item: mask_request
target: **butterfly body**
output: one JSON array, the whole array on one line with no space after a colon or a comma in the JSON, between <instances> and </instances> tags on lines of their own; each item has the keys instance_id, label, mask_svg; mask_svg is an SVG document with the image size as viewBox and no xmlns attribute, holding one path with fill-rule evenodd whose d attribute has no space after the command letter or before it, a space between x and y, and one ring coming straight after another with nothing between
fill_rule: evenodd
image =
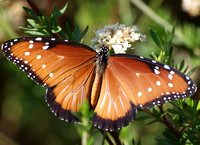
<instances>
[{"instance_id":1,"label":"butterfly body","mask_svg":"<svg viewBox=\"0 0 200 145\"><path fill-rule=\"evenodd\" d=\"M192 95L197 89L192 79L168 65L140 56L128 54L121 54L107 55L108 47L104 46L99 53L87 46L77 42L73 42L65 40L53 38L47 38L36 37L32 38L21 38L9 40L2 45L2 49L5 56L14 63L28 75L33 80L37 83L47 88L46 96L46 100L51 110L61 119L70 122L78 122L79 120L74 116L72 112L79 112L79 109L84 100L88 101L94 109L94 113L93 124L99 128L104 130L108 130L112 131L117 130L129 124L135 117L137 108L148 108L165 103L165 102L188 97Z\"/></svg>"},{"instance_id":2,"label":"butterfly body","mask_svg":"<svg viewBox=\"0 0 200 145\"><path fill-rule=\"evenodd\" d=\"M107 46L103 46L99 53L97 53L96 57L97 55L95 66L96 64L95 73L95 77L94 82L92 87L91 96L91 104L94 108L96 104L99 97L102 81L102 77L104 72L107 65L108 55L107 57L108 48Z\"/></svg>"}]
</instances>

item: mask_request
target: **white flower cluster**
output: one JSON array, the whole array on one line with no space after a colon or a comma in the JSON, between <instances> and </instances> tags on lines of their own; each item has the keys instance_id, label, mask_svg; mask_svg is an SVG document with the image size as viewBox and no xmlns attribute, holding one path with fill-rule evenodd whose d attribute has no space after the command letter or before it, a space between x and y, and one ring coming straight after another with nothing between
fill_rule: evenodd
<instances>
[{"instance_id":1,"label":"white flower cluster","mask_svg":"<svg viewBox=\"0 0 200 145\"><path fill-rule=\"evenodd\" d=\"M106 45L109 46L109 49L113 48L114 52L117 53L125 53L125 51L129 48L133 48L132 43L137 40L144 41L145 41L146 37L146 35L143 35L139 33L138 32L137 34L138 30L137 26L131 26L127 27L123 24L121 24L119 25L118 23L114 25L105 25L104 28L99 30L94 33L96 33L96 37L92 39L92 47L98 51L99 51L102 45Z\"/></svg>"}]
</instances>

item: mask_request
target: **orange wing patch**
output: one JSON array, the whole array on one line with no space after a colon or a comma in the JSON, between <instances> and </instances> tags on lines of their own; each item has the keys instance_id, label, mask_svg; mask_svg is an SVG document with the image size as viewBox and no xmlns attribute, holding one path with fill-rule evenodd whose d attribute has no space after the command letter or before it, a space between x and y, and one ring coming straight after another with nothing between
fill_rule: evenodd
<instances>
[{"instance_id":1,"label":"orange wing patch","mask_svg":"<svg viewBox=\"0 0 200 145\"><path fill-rule=\"evenodd\" d=\"M145 62L136 60L130 57L123 57L111 56L108 62L109 66L112 70L113 73L120 82L122 89L126 90L127 94L134 105L140 108L147 108L152 107L156 105L162 104L168 101L173 100L180 98L184 98L191 95L191 90L195 92L195 87L188 84L189 82L194 85L195 84L190 82L193 81L188 77L174 69L169 67L168 66L158 62L152 67L152 63L148 62L146 58Z\"/></svg>"},{"instance_id":2,"label":"orange wing patch","mask_svg":"<svg viewBox=\"0 0 200 145\"><path fill-rule=\"evenodd\" d=\"M107 67L104 73L102 83L101 89L100 96L94 111L95 113L93 120L93 124L99 128L105 130L110 130L112 131L117 130L127 125L135 118L136 112L136 108L132 103L130 99L127 95L126 91L121 85L119 81L113 73L111 69Z\"/></svg>"}]
</instances>

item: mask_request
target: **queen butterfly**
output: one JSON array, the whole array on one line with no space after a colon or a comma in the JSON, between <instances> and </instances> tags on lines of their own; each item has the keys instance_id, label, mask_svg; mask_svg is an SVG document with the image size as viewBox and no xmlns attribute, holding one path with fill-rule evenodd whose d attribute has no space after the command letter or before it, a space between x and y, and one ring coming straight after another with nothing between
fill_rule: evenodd
<instances>
[{"instance_id":1,"label":"queen butterfly","mask_svg":"<svg viewBox=\"0 0 200 145\"><path fill-rule=\"evenodd\" d=\"M21 69L33 80L37 83L47 88L46 96L46 100L51 110L61 119L70 122L79 122L78 118L73 115L72 112L79 112L79 108L85 99L89 102L94 110L93 124L103 130L107 130L114 131L128 125L135 117L137 108L147 108L162 104L168 101L185 98L191 96L197 89L192 79L168 65L140 56L128 54L121 54L107 55L108 50L108 46L103 46L99 53L87 46L77 42L53 38L48 38L37 37L33 38L20 38L9 40L2 45L2 48L4 55Z\"/></svg>"}]
</instances>

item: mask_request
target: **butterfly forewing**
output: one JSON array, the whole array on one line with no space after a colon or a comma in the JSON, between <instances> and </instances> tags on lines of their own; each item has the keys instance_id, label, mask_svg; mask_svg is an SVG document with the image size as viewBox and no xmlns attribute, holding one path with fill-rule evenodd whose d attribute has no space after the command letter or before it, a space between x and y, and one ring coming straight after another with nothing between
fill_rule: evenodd
<instances>
[{"instance_id":1,"label":"butterfly forewing","mask_svg":"<svg viewBox=\"0 0 200 145\"><path fill-rule=\"evenodd\" d=\"M168 101L175 100L181 98L185 98L190 96L196 91L196 87L194 82L188 77L182 73L169 66L150 59L145 58L133 55L115 55L110 57L108 61L108 65L113 71L115 76L120 80L121 87L125 89L127 93L133 104L140 108L145 108L152 107L159 104L162 104Z\"/></svg>"},{"instance_id":2,"label":"butterfly forewing","mask_svg":"<svg viewBox=\"0 0 200 145\"><path fill-rule=\"evenodd\" d=\"M56 114L61 118L71 122L75 122L79 120L70 112L78 112L80 106L84 100L89 100L91 89L93 83L95 66L96 52L92 49L86 46L79 43L67 41L59 39L51 38L39 38L25 38L15 39L5 42L2 49L6 57L13 62L24 71L30 77L36 82L48 88L47 90L46 99L52 111Z\"/></svg>"}]
</instances>

